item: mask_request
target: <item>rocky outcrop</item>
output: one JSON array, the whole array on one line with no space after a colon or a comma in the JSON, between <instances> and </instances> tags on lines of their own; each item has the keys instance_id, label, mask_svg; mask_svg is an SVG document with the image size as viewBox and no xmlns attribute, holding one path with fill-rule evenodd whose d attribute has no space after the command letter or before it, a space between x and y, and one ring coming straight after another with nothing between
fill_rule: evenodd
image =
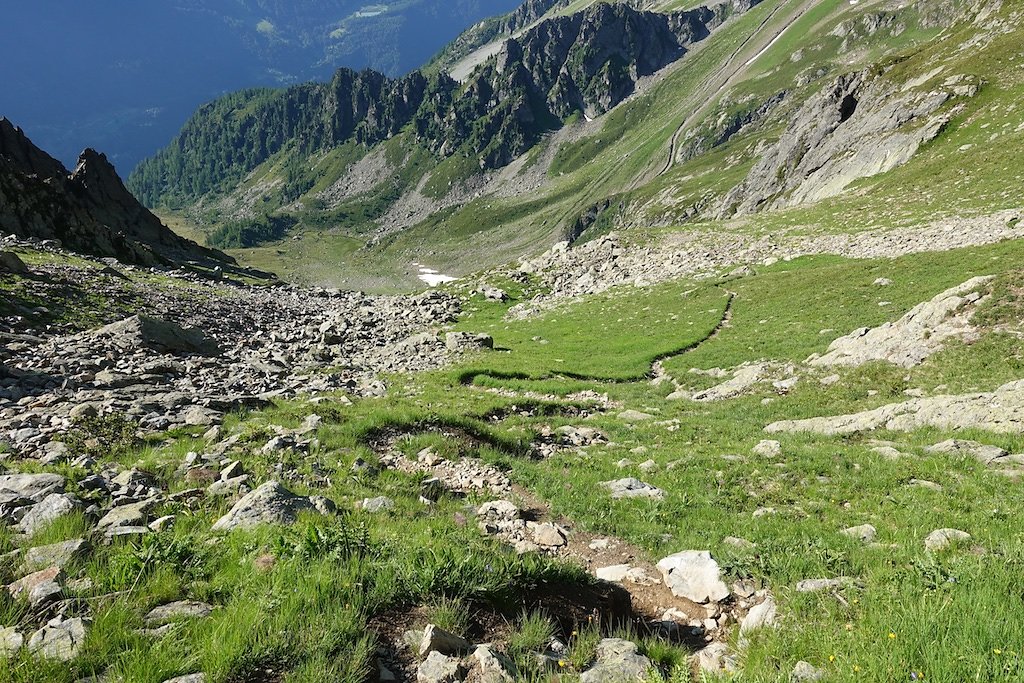
<instances>
[{"instance_id":1,"label":"rocky outcrop","mask_svg":"<svg viewBox=\"0 0 1024 683\"><path fill-rule=\"evenodd\" d=\"M764 428L769 433L796 432L810 432L828 435L844 435L884 428L891 431L910 431L924 427L954 430L965 429L977 429L999 433L1017 433L1024 430L1024 380L1018 380L1004 385L991 392L982 392L959 395L947 395L914 399L900 403L886 405L872 410L846 415L775 422Z\"/></svg>"},{"instance_id":2,"label":"rocky outcrop","mask_svg":"<svg viewBox=\"0 0 1024 683\"><path fill-rule=\"evenodd\" d=\"M870 361L880 360L906 368L914 367L941 349L944 341L955 338L970 342L979 336L971 321L975 304L983 298L979 291L992 277L975 277L955 287L951 288L916 306L898 320L872 329L861 328L832 342L824 356L809 358L811 366L858 366Z\"/></svg>"},{"instance_id":3,"label":"rocky outcrop","mask_svg":"<svg viewBox=\"0 0 1024 683\"><path fill-rule=\"evenodd\" d=\"M176 235L132 196L104 155L90 149L83 152L74 171L70 173L56 160L31 143L23 131L4 118L0 120L0 233L46 240L58 240L67 248L87 254L116 258L123 263L152 265L189 261L204 261L224 264L232 260L225 255L200 246Z\"/></svg>"},{"instance_id":4,"label":"rocky outcrop","mask_svg":"<svg viewBox=\"0 0 1024 683\"><path fill-rule=\"evenodd\" d=\"M807 101L794 115L782 137L768 149L743 182L723 199L719 215L747 214L762 210L815 201L839 194L853 181L886 172L907 162L921 145L937 137L952 117L953 108L946 104L957 98L974 96L978 85L967 77L952 77L933 88L907 87L866 71L843 74Z\"/></svg>"}]
</instances>

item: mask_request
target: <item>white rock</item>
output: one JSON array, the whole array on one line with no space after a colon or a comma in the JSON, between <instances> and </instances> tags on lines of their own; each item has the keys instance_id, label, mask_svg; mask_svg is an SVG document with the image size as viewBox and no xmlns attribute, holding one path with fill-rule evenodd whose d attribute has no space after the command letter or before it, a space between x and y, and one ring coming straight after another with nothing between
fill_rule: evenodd
<instances>
[{"instance_id":1,"label":"white rock","mask_svg":"<svg viewBox=\"0 0 1024 683\"><path fill-rule=\"evenodd\" d=\"M708 551L687 550L667 557L658 562L657 567L662 573L665 583L672 591L674 595L684 597L698 603L717 602L729 597L729 589L722 580L719 566Z\"/></svg>"}]
</instances>

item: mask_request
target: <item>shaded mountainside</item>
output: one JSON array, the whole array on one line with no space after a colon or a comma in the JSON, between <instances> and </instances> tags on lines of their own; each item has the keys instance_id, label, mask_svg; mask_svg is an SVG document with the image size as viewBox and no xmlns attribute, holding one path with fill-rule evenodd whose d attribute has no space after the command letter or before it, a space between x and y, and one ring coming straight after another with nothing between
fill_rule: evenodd
<instances>
[{"instance_id":1,"label":"shaded mountainside","mask_svg":"<svg viewBox=\"0 0 1024 683\"><path fill-rule=\"evenodd\" d=\"M124 263L152 265L186 261L233 262L230 257L177 236L136 200L126 188L105 156L91 149L83 152L74 171L69 173L62 164L34 145L19 128L3 117L0 121L0 232L19 236L58 240L67 248L84 253L115 258Z\"/></svg>"},{"instance_id":2,"label":"shaded mountainside","mask_svg":"<svg viewBox=\"0 0 1024 683\"><path fill-rule=\"evenodd\" d=\"M329 83L306 84L283 90L254 90L230 95L201 108L170 146L138 167L128 185L149 205L201 196L241 180L247 173L289 145L307 155L353 141L369 147L411 126L418 141L443 159L460 152L486 169L504 166L573 114L600 115L633 93L638 80L679 59L692 44L703 39L729 15L757 3L747 1L666 14L638 11L626 5L597 5L574 15L547 19L504 45L500 53L486 62L464 86L443 74L426 76L417 71L397 81L372 71L339 70Z\"/></svg>"}]
</instances>

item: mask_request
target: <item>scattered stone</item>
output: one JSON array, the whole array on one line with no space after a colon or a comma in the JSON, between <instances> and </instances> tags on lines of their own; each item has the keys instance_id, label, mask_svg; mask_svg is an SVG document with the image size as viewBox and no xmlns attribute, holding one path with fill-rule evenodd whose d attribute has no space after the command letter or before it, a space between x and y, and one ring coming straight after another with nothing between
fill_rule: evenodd
<instances>
[{"instance_id":1,"label":"scattered stone","mask_svg":"<svg viewBox=\"0 0 1024 683\"><path fill-rule=\"evenodd\" d=\"M809 663L801 660L797 662L789 678L790 683L815 683L824 679L825 675L824 671L815 667Z\"/></svg>"},{"instance_id":2,"label":"scattered stone","mask_svg":"<svg viewBox=\"0 0 1024 683\"><path fill-rule=\"evenodd\" d=\"M533 526L533 541L541 547L552 548L565 546L567 542L566 533L562 528L550 523L544 523Z\"/></svg>"},{"instance_id":3,"label":"scattered stone","mask_svg":"<svg viewBox=\"0 0 1024 683\"><path fill-rule=\"evenodd\" d=\"M949 528L941 528L933 531L925 538L924 545L926 550L933 552L940 551L949 547L955 544L965 542L971 539L971 535L961 530Z\"/></svg>"},{"instance_id":4,"label":"scattered stone","mask_svg":"<svg viewBox=\"0 0 1024 683\"><path fill-rule=\"evenodd\" d=\"M761 440L752 450L752 454L767 458L775 458L782 455L782 447L780 442L772 440Z\"/></svg>"},{"instance_id":5,"label":"scattered stone","mask_svg":"<svg viewBox=\"0 0 1024 683\"><path fill-rule=\"evenodd\" d=\"M306 511L327 514L334 512L335 507L332 502L319 496L305 497L294 494L275 481L268 481L239 500L228 513L219 519L212 527L214 531L227 531L238 528L250 528L263 524L280 524L289 525L295 523L300 512Z\"/></svg>"},{"instance_id":6,"label":"scattered stone","mask_svg":"<svg viewBox=\"0 0 1024 683\"><path fill-rule=\"evenodd\" d=\"M448 350L452 352L459 353L490 349L494 349L494 342L492 336L482 333L450 332L446 334L445 343Z\"/></svg>"},{"instance_id":7,"label":"scattered stone","mask_svg":"<svg viewBox=\"0 0 1024 683\"><path fill-rule=\"evenodd\" d=\"M859 540L864 543L871 543L875 540L877 533L876 528L870 524L856 526L847 528L840 532L844 535Z\"/></svg>"},{"instance_id":8,"label":"scattered stone","mask_svg":"<svg viewBox=\"0 0 1024 683\"><path fill-rule=\"evenodd\" d=\"M698 671L714 674L733 673L739 671L739 659L727 643L716 641L696 653L693 658L695 666Z\"/></svg>"},{"instance_id":9,"label":"scattered stone","mask_svg":"<svg viewBox=\"0 0 1024 683\"><path fill-rule=\"evenodd\" d=\"M464 674L464 669L459 658L449 657L437 651L431 651L424 661L418 666L416 679L418 683L460 683Z\"/></svg>"},{"instance_id":10,"label":"scattered stone","mask_svg":"<svg viewBox=\"0 0 1024 683\"><path fill-rule=\"evenodd\" d=\"M498 522L504 521L506 522L515 520L520 517L520 512L516 505L506 500L498 500L485 503L478 508L477 512L477 516L484 520Z\"/></svg>"},{"instance_id":11,"label":"scattered stone","mask_svg":"<svg viewBox=\"0 0 1024 683\"><path fill-rule=\"evenodd\" d=\"M769 593L761 603L752 607L740 623L740 634L748 634L756 630L774 625L777 615L777 605L773 596Z\"/></svg>"},{"instance_id":12,"label":"scattered stone","mask_svg":"<svg viewBox=\"0 0 1024 683\"><path fill-rule=\"evenodd\" d=\"M372 513L377 513L393 509L395 505L394 500L388 497L380 496L382 497L368 498L363 499L361 503L361 508L366 511Z\"/></svg>"},{"instance_id":13,"label":"scattered stone","mask_svg":"<svg viewBox=\"0 0 1024 683\"><path fill-rule=\"evenodd\" d=\"M511 661L491 645L480 645L474 649L471 658L472 664L470 677L475 673L480 683L511 683L514 679L513 674L515 667Z\"/></svg>"},{"instance_id":14,"label":"scattered stone","mask_svg":"<svg viewBox=\"0 0 1024 683\"><path fill-rule=\"evenodd\" d=\"M1009 455L1008 451L996 446L982 444L976 441L951 439L925 448L925 452L932 454L941 454L962 456L972 458L985 465L990 465Z\"/></svg>"},{"instance_id":15,"label":"scattered stone","mask_svg":"<svg viewBox=\"0 0 1024 683\"><path fill-rule=\"evenodd\" d=\"M600 485L610 490L612 499L635 498L649 498L661 501L664 497L664 491L650 484L641 481L635 478L624 478L618 480L603 482Z\"/></svg>"},{"instance_id":16,"label":"scattered stone","mask_svg":"<svg viewBox=\"0 0 1024 683\"><path fill-rule=\"evenodd\" d=\"M75 539L37 547L30 548L26 553L19 572L22 575L51 567L62 569L71 563L83 559L90 550L90 544L84 539Z\"/></svg>"},{"instance_id":17,"label":"scattered stone","mask_svg":"<svg viewBox=\"0 0 1024 683\"><path fill-rule=\"evenodd\" d=\"M206 683L207 679L206 675L203 673L196 673L165 680L164 683Z\"/></svg>"},{"instance_id":18,"label":"scattered stone","mask_svg":"<svg viewBox=\"0 0 1024 683\"><path fill-rule=\"evenodd\" d=\"M124 527L145 527L149 520L149 513L157 504L157 500L150 499L139 502L122 505L110 510L97 524L97 529L103 531Z\"/></svg>"},{"instance_id":19,"label":"scattered stone","mask_svg":"<svg viewBox=\"0 0 1024 683\"><path fill-rule=\"evenodd\" d=\"M598 579L611 582L621 582L625 579L627 574L632 568L629 564L619 564L595 569L594 574Z\"/></svg>"},{"instance_id":20,"label":"scattered stone","mask_svg":"<svg viewBox=\"0 0 1024 683\"><path fill-rule=\"evenodd\" d=\"M16 474L0 475L0 493L4 492L13 493L30 500L41 501L47 494L64 489L65 478L55 474L45 473L38 474Z\"/></svg>"},{"instance_id":21,"label":"scattered stone","mask_svg":"<svg viewBox=\"0 0 1024 683\"><path fill-rule=\"evenodd\" d=\"M748 540L737 537L728 536L723 539L723 543L739 550L748 551L755 549L756 545Z\"/></svg>"},{"instance_id":22,"label":"scattered stone","mask_svg":"<svg viewBox=\"0 0 1024 683\"><path fill-rule=\"evenodd\" d=\"M590 669L582 673L579 679L581 683L632 683L643 678L652 667L651 661L646 657L639 654L637 645L629 641L615 638L605 638L598 644L597 651L596 664Z\"/></svg>"},{"instance_id":23,"label":"scattered stone","mask_svg":"<svg viewBox=\"0 0 1024 683\"><path fill-rule=\"evenodd\" d=\"M842 588L849 586L853 584L853 580L848 577L839 577L837 578L831 578L809 579L799 581L796 585L796 592L810 593Z\"/></svg>"},{"instance_id":24,"label":"scattered stone","mask_svg":"<svg viewBox=\"0 0 1024 683\"><path fill-rule=\"evenodd\" d=\"M185 619L196 619L206 617L213 613L213 606L202 602L192 601L179 601L166 604L155 608L148 613L144 619L148 626L158 626L174 621Z\"/></svg>"},{"instance_id":25,"label":"scattered stone","mask_svg":"<svg viewBox=\"0 0 1024 683\"><path fill-rule=\"evenodd\" d=\"M673 595L687 598L697 603L718 602L729 596L729 589L722 580L719 566L708 551L698 551L688 550L667 557L658 562L657 567L662 573L665 584L672 590Z\"/></svg>"},{"instance_id":26,"label":"scattered stone","mask_svg":"<svg viewBox=\"0 0 1024 683\"><path fill-rule=\"evenodd\" d=\"M0 251L0 272L5 272L18 275L25 275L30 273L30 270L22 260L16 253L8 251Z\"/></svg>"},{"instance_id":27,"label":"scattered stone","mask_svg":"<svg viewBox=\"0 0 1024 683\"><path fill-rule=\"evenodd\" d=\"M636 410L631 409L623 411L618 414L619 419L625 422L636 422L653 420L656 416Z\"/></svg>"},{"instance_id":28,"label":"scattered stone","mask_svg":"<svg viewBox=\"0 0 1024 683\"><path fill-rule=\"evenodd\" d=\"M425 656L429 653L436 652L446 655L464 654L473 649L471 644L463 638L448 632L433 624L429 624L424 631L418 646L418 652L420 656Z\"/></svg>"},{"instance_id":29,"label":"scattered stone","mask_svg":"<svg viewBox=\"0 0 1024 683\"><path fill-rule=\"evenodd\" d=\"M24 645L25 641L24 636L12 627L0 628L0 658L10 658L16 655Z\"/></svg>"}]
</instances>

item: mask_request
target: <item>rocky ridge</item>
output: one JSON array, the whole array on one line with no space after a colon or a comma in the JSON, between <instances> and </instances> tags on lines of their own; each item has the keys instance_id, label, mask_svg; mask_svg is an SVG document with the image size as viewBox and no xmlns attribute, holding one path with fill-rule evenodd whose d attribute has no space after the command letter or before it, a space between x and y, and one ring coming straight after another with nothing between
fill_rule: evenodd
<instances>
[{"instance_id":1,"label":"rocky ridge","mask_svg":"<svg viewBox=\"0 0 1024 683\"><path fill-rule=\"evenodd\" d=\"M46 240L58 240L69 249L84 253L115 258L123 262L149 266L174 262L199 261L222 267L234 263L230 257L177 236L130 194L105 156L91 149L83 151L74 170L69 173L59 162L34 145L22 131L5 118L0 118L0 233Z\"/></svg>"}]
</instances>

